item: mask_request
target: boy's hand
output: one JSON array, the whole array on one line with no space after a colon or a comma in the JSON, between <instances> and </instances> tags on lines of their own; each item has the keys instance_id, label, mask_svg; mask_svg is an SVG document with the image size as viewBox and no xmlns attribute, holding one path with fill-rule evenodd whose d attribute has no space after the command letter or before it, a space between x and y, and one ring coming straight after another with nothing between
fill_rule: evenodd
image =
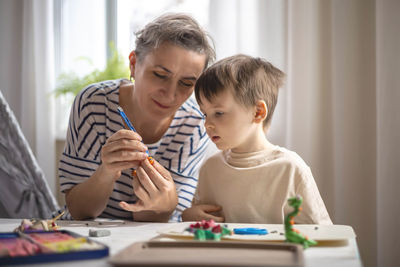
<instances>
[{"instance_id":1,"label":"boy's hand","mask_svg":"<svg viewBox=\"0 0 400 267\"><path fill-rule=\"evenodd\" d=\"M224 217L220 216L213 215L213 213L220 212L222 209L222 207L215 205L202 204L198 205L195 205L190 208L184 210L182 214L182 220L185 221L195 221L208 220L212 219L216 222L220 222L220 223L225 221Z\"/></svg>"}]
</instances>

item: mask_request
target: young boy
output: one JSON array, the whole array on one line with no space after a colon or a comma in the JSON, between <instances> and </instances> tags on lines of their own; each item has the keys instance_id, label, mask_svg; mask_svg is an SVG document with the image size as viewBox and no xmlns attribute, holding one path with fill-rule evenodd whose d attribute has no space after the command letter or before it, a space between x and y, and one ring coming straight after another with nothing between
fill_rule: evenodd
<instances>
[{"instance_id":1,"label":"young boy","mask_svg":"<svg viewBox=\"0 0 400 267\"><path fill-rule=\"evenodd\" d=\"M278 90L282 85L285 74L263 59L242 55L236 55L219 61L205 71L199 78L195 87L196 98L205 117L205 125L207 133L211 139L221 151L207 160L200 170L199 179L192 207L185 210L182 215L183 221L198 221L204 219L213 219L218 222L253 223L262 223L279 224L284 222L284 216L293 210L287 203L288 198L297 195L303 196L302 212L296 217L296 223L321 224L332 224L309 167L305 163L296 153L270 143L267 139L265 133L269 128L274 110L277 102Z\"/></svg>"}]
</instances>

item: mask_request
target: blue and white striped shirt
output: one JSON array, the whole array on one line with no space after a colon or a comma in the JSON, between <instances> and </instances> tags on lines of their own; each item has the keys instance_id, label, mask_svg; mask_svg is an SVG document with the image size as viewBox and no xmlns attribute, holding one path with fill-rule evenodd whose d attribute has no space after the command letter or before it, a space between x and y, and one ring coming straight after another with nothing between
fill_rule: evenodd
<instances>
[{"instance_id":1,"label":"blue and white striped shirt","mask_svg":"<svg viewBox=\"0 0 400 267\"><path fill-rule=\"evenodd\" d=\"M101 163L100 152L102 147L110 136L119 130L125 128L123 121L117 110L119 103L119 88L122 80L113 80L90 85L79 93L75 99L71 111L66 143L59 165L60 188L63 193L67 190L91 177ZM189 98L178 110L168 129L162 138L156 144L148 144L149 154L153 157L170 172L175 182L179 201L176 209L169 220L174 221L179 221L181 217L181 212L186 208L191 206L191 202L197 185L198 171L206 153L209 141L204 127L202 115L197 104L193 99ZM133 204L137 200L133 192L132 183L131 168L123 171L121 177L117 180L107 205L100 217L124 219L132 219L132 213L121 209L118 204L122 200Z\"/></svg>"}]
</instances>

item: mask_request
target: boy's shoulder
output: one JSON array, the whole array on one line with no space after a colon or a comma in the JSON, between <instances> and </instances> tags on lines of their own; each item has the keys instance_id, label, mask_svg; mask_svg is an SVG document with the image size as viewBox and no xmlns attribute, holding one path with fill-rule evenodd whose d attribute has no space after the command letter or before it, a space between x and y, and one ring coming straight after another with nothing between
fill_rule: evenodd
<instances>
[{"instance_id":1,"label":"boy's shoulder","mask_svg":"<svg viewBox=\"0 0 400 267\"><path fill-rule=\"evenodd\" d=\"M276 146L275 146L272 153L271 154L271 158L270 160L276 164L288 167L297 169L302 172L305 171L309 171L309 167L306 163L301 157L301 156L294 151L288 149L284 147Z\"/></svg>"},{"instance_id":2,"label":"boy's shoulder","mask_svg":"<svg viewBox=\"0 0 400 267\"><path fill-rule=\"evenodd\" d=\"M218 151L212 155L204 160L204 164L203 162L202 167L203 168L206 166L223 164L224 160L223 159L223 151Z\"/></svg>"},{"instance_id":3,"label":"boy's shoulder","mask_svg":"<svg viewBox=\"0 0 400 267\"><path fill-rule=\"evenodd\" d=\"M223 156L224 151L219 150L217 151L209 157L207 158L206 162L222 161L224 154Z\"/></svg>"}]
</instances>

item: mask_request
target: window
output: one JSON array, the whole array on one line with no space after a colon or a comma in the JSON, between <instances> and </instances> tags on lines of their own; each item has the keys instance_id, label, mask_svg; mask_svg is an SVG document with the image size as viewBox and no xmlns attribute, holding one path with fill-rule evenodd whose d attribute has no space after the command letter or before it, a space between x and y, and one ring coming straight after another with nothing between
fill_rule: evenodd
<instances>
[{"instance_id":1,"label":"window","mask_svg":"<svg viewBox=\"0 0 400 267\"><path fill-rule=\"evenodd\" d=\"M56 78L62 73L74 73L81 77L96 69L104 69L109 51L109 42L114 41L119 52L126 57L126 63L128 68L128 55L134 47L135 37L134 33L143 27L147 23L156 17L167 12L184 12L194 17L204 28L208 28L209 1L203 0L89 0L56 0L54 5L55 53L55 70ZM70 107L73 100L73 95L61 95L56 100L57 111L56 118L57 139L64 139L68 123Z\"/></svg>"},{"instance_id":2,"label":"window","mask_svg":"<svg viewBox=\"0 0 400 267\"><path fill-rule=\"evenodd\" d=\"M104 67L106 60L106 56L105 5L105 1L93 0L87 0L83 1L77 0L56 0L54 6L55 66L55 74L56 78L62 73L74 73L81 77L88 73L95 68L100 69ZM56 98L56 135L57 139L65 139L69 116L70 108L74 95L62 95Z\"/></svg>"},{"instance_id":3,"label":"window","mask_svg":"<svg viewBox=\"0 0 400 267\"><path fill-rule=\"evenodd\" d=\"M135 37L134 33L142 28L149 22L161 14L169 12L181 12L189 14L195 18L204 28L208 28L208 19L209 1L187 0L145 0L147 1L117 0L117 46L122 53L128 56L130 51L134 48Z\"/></svg>"}]
</instances>

